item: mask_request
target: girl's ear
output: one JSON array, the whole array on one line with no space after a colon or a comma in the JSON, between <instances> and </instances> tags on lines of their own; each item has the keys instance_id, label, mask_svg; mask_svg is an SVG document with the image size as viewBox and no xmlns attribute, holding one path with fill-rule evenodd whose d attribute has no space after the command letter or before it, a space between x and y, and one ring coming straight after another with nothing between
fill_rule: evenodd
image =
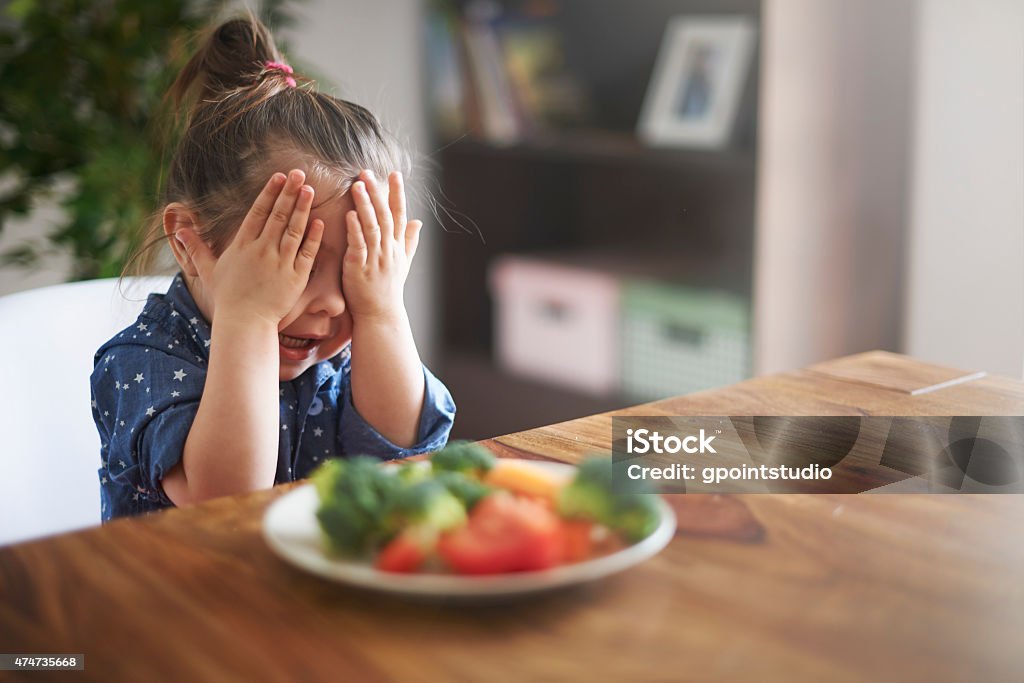
<instances>
[{"instance_id":1,"label":"girl's ear","mask_svg":"<svg viewBox=\"0 0 1024 683\"><path fill-rule=\"evenodd\" d=\"M176 237L175 232L184 229L188 229L198 232L198 222L194 213L183 204L178 202L172 202L166 206L163 212L163 225L165 234L172 249L175 258L183 273L191 277L198 277L198 268L182 243Z\"/></svg>"}]
</instances>

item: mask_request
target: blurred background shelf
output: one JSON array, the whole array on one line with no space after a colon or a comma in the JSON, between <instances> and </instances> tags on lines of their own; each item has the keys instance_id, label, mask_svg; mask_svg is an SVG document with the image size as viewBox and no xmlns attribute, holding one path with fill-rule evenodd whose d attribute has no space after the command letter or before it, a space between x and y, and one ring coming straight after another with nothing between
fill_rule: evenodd
<instances>
[{"instance_id":1,"label":"blurred background shelf","mask_svg":"<svg viewBox=\"0 0 1024 683\"><path fill-rule=\"evenodd\" d=\"M441 375L457 399L457 416L458 438L477 438L505 434L572 419L576 417L620 409L637 403L623 396L615 395L595 396L507 373L498 368L487 353L465 352L447 354L440 368Z\"/></svg>"},{"instance_id":2,"label":"blurred background shelf","mask_svg":"<svg viewBox=\"0 0 1024 683\"><path fill-rule=\"evenodd\" d=\"M498 297L488 276L495 263L507 255L559 262L610 276L655 277L683 285L693 292L725 291L747 311L752 309L754 222L757 164L758 41L747 74L729 143L718 149L650 146L636 137L638 120L667 24L675 17L743 16L760 26L760 0L651 0L638 4L610 0L506 0L502 2L434 2L427 16L427 69L432 73L433 131L442 234L439 241L440 288L439 371L459 405L453 437L480 439L642 402L622 390L605 395L516 375L502 367L495 336ZM480 32L493 31L492 44L508 47L505 31L543 44L558 53L547 58L561 70L537 89L554 88L555 120L545 120L546 108L524 113L517 106L531 97L507 97L474 78L475 72L494 74L495 65L480 65ZM429 62L440 53L449 59L447 76ZM750 357L749 320L742 331L743 355ZM750 373L747 361L738 370L740 376ZM450 44L437 44L438 36L447 34ZM494 114L494 107L510 103L508 109Z\"/></svg>"},{"instance_id":3,"label":"blurred background shelf","mask_svg":"<svg viewBox=\"0 0 1024 683\"><path fill-rule=\"evenodd\" d=\"M741 174L754 172L756 157L752 150L734 149L717 150L695 149L674 149L648 146L639 141L634 134L607 130L571 130L556 134L539 134L522 141L506 144L501 144L468 136L452 142L438 153L443 158L479 156L491 158L520 158L561 163L600 163L658 167L687 168L700 168L708 171Z\"/></svg>"}]
</instances>

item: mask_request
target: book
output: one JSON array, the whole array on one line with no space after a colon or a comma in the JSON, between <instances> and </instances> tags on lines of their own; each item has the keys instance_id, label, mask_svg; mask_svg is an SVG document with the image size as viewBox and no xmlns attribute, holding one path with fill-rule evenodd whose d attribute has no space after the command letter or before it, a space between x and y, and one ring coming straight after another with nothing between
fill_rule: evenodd
<instances>
[{"instance_id":1,"label":"book","mask_svg":"<svg viewBox=\"0 0 1024 683\"><path fill-rule=\"evenodd\" d=\"M458 25L456 16L451 12L435 11L428 13L426 20L427 75L430 86L428 95L434 119L441 135L449 139L457 137L465 132L467 125L465 99L463 66L456 35Z\"/></svg>"},{"instance_id":2,"label":"book","mask_svg":"<svg viewBox=\"0 0 1024 683\"><path fill-rule=\"evenodd\" d=\"M493 20L468 12L462 23L462 35L469 66L468 70L478 109L480 124L486 139L497 144L513 144L523 136L511 82L505 67L504 57Z\"/></svg>"}]
</instances>

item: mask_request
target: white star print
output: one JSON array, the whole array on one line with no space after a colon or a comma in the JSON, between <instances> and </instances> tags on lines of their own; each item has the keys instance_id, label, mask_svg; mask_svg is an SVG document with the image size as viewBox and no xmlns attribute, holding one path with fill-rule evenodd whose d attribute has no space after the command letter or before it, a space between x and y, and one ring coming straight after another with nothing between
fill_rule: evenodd
<instances>
[{"instance_id":1,"label":"white star print","mask_svg":"<svg viewBox=\"0 0 1024 683\"><path fill-rule=\"evenodd\" d=\"M139 497L139 495L138 493L134 493L133 496L133 501L138 501Z\"/></svg>"},{"instance_id":2,"label":"white star print","mask_svg":"<svg viewBox=\"0 0 1024 683\"><path fill-rule=\"evenodd\" d=\"M91 405L94 409L98 407L97 402L94 398L91 402Z\"/></svg>"},{"instance_id":3,"label":"white star print","mask_svg":"<svg viewBox=\"0 0 1024 683\"><path fill-rule=\"evenodd\" d=\"M155 414L155 410L151 405L146 411L146 415L150 417L151 417Z\"/></svg>"},{"instance_id":4,"label":"white star print","mask_svg":"<svg viewBox=\"0 0 1024 683\"><path fill-rule=\"evenodd\" d=\"M109 416L109 411L104 410L106 411L104 411L104 416Z\"/></svg>"},{"instance_id":5,"label":"white star print","mask_svg":"<svg viewBox=\"0 0 1024 683\"><path fill-rule=\"evenodd\" d=\"M181 393L175 390L171 392L171 396L174 397L179 397Z\"/></svg>"},{"instance_id":6,"label":"white star print","mask_svg":"<svg viewBox=\"0 0 1024 683\"><path fill-rule=\"evenodd\" d=\"M125 426L125 422L123 420L119 423L121 427Z\"/></svg>"},{"instance_id":7,"label":"white star print","mask_svg":"<svg viewBox=\"0 0 1024 683\"><path fill-rule=\"evenodd\" d=\"M204 345L205 347L209 347L211 343L211 341L207 339L208 340L204 340Z\"/></svg>"},{"instance_id":8,"label":"white star print","mask_svg":"<svg viewBox=\"0 0 1024 683\"><path fill-rule=\"evenodd\" d=\"M318 437L322 436L323 432L323 428L317 427L313 429L314 436Z\"/></svg>"},{"instance_id":9,"label":"white star print","mask_svg":"<svg viewBox=\"0 0 1024 683\"><path fill-rule=\"evenodd\" d=\"M119 381L115 381L115 389L120 390L120 383Z\"/></svg>"},{"instance_id":10,"label":"white star print","mask_svg":"<svg viewBox=\"0 0 1024 683\"><path fill-rule=\"evenodd\" d=\"M287 431L288 428L287 425L282 425L282 430Z\"/></svg>"},{"instance_id":11,"label":"white star print","mask_svg":"<svg viewBox=\"0 0 1024 683\"><path fill-rule=\"evenodd\" d=\"M125 461L121 460L118 460L119 463L122 468L126 468L126 464Z\"/></svg>"},{"instance_id":12,"label":"white star print","mask_svg":"<svg viewBox=\"0 0 1024 683\"><path fill-rule=\"evenodd\" d=\"M101 478L101 484L105 484L108 483L108 480L105 476Z\"/></svg>"},{"instance_id":13,"label":"white star print","mask_svg":"<svg viewBox=\"0 0 1024 683\"><path fill-rule=\"evenodd\" d=\"M176 317L179 315L177 311L176 310L172 310L171 315L172 317Z\"/></svg>"},{"instance_id":14,"label":"white star print","mask_svg":"<svg viewBox=\"0 0 1024 683\"><path fill-rule=\"evenodd\" d=\"M138 327L136 328L140 330L138 331L145 331L149 328L148 327L145 323L139 323Z\"/></svg>"},{"instance_id":15,"label":"white star print","mask_svg":"<svg viewBox=\"0 0 1024 683\"><path fill-rule=\"evenodd\" d=\"M197 325L198 323L198 319L195 317L193 317L189 319L189 322L193 325Z\"/></svg>"},{"instance_id":16,"label":"white star print","mask_svg":"<svg viewBox=\"0 0 1024 683\"><path fill-rule=\"evenodd\" d=\"M134 379L137 383L142 383L140 382L144 381L144 377L142 373L137 373Z\"/></svg>"},{"instance_id":17,"label":"white star print","mask_svg":"<svg viewBox=\"0 0 1024 683\"><path fill-rule=\"evenodd\" d=\"M174 372L174 379L183 382L184 377L186 377L188 373L185 373L183 369L179 369L179 370Z\"/></svg>"}]
</instances>

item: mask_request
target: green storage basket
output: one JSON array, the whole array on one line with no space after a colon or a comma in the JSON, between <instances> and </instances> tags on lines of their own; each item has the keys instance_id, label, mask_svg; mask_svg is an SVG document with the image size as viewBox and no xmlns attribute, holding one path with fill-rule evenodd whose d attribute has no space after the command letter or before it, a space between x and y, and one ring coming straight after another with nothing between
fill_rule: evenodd
<instances>
[{"instance_id":1,"label":"green storage basket","mask_svg":"<svg viewBox=\"0 0 1024 683\"><path fill-rule=\"evenodd\" d=\"M749 304L743 299L728 292L685 287L660 282L624 281L621 302L621 320L622 390L630 398L643 402L731 384L749 377L751 364Z\"/></svg>"}]
</instances>

